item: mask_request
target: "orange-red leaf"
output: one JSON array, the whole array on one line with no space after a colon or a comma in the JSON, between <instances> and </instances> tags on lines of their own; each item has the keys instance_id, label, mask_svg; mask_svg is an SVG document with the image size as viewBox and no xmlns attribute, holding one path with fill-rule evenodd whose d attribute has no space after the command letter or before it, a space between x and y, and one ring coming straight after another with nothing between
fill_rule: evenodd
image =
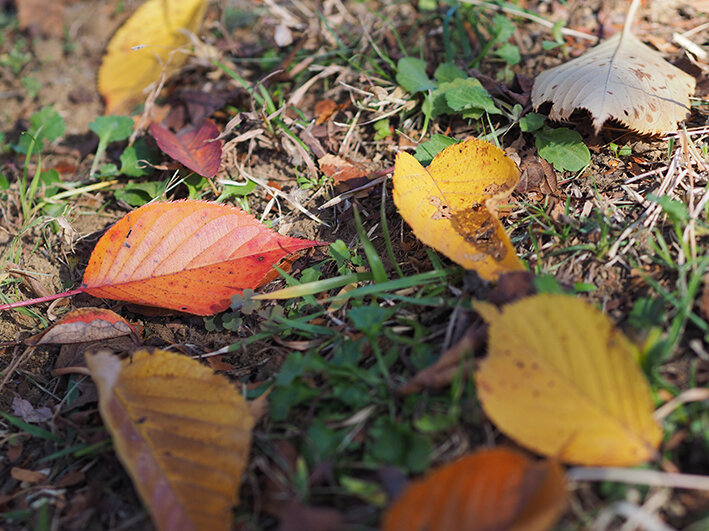
<instances>
[{"instance_id":1,"label":"orange-red leaf","mask_svg":"<svg viewBox=\"0 0 709 531\"><path fill-rule=\"evenodd\" d=\"M421 480L413 483L385 514L382 531L402 531L415 530L442 531L457 530L476 531L498 529L529 531L549 529L561 514L566 504L564 477L560 466L555 461L533 462L517 452L501 449L481 451L468 455L457 461L440 467Z\"/></svg>"},{"instance_id":2,"label":"orange-red leaf","mask_svg":"<svg viewBox=\"0 0 709 531\"><path fill-rule=\"evenodd\" d=\"M210 119L204 119L200 125L182 130L176 134L160 124L153 122L150 126L150 132L160 149L172 158L203 177L211 178L218 172L221 163L222 145L221 140L216 140L219 135L219 129Z\"/></svg>"},{"instance_id":3,"label":"orange-red leaf","mask_svg":"<svg viewBox=\"0 0 709 531\"><path fill-rule=\"evenodd\" d=\"M187 356L164 351L147 352L143 350L122 361L107 351L86 355L87 365L98 388L101 415L112 437L117 454L130 475L157 528L170 531L183 530L227 531L231 526L231 508L238 503L238 488L248 459L253 419L243 398L228 380Z\"/></svg>"},{"instance_id":4,"label":"orange-red leaf","mask_svg":"<svg viewBox=\"0 0 709 531\"><path fill-rule=\"evenodd\" d=\"M167 308L200 315L214 314L228 308L232 295L257 287L273 265L290 253L323 243L282 236L267 228L251 215L235 207L204 201L187 200L174 202L152 203L127 214L105 233L95 247L85 273L81 290L94 296Z\"/></svg>"},{"instance_id":5,"label":"orange-red leaf","mask_svg":"<svg viewBox=\"0 0 709 531\"><path fill-rule=\"evenodd\" d=\"M66 344L95 341L130 335L137 339L137 332L126 320L111 310L98 308L80 308L67 313L58 321L40 333L26 339L24 343L31 346L43 344Z\"/></svg>"}]
</instances>

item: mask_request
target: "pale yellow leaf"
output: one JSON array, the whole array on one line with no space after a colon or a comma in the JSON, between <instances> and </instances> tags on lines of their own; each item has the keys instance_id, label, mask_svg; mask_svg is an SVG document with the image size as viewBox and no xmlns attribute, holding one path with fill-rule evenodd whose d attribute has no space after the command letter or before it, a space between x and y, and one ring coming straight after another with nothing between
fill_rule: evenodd
<instances>
[{"instance_id":1,"label":"pale yellow leaf","mask_svg":"<svg viewBox=\"0 0 709 531\"><path fill-rule=\"evenodd\" d=\"M553 103L549 117L554 120L567 119L575 109L587 109L592 116L594 127L597 133L605 122L612 118L641 133L655 134L676 129L678 122L684 120L690 109L689 97L693 94L695 87L695 78L669 63L660 54L651 49L628 31L624 35L618 34L593 48L578 58L544 72L536 78L532 92L532 102L535 109L548 100Z\"/></svg>"},{"instance_id":2,"label":"pale yellow leaf","mask_svg":"<svg viewBox=\"0 0 709 531\"><path fill-rule=\"evenodd\" d=\"M175 51L189 43L189 38L187 32L196 33L201 25L207 3L206 0L148 0L117 30L109 43L98 74L98 89L106 101L106 114L127 113L132 105L145 99L144 90L151 84L159 80L164 70L167 76L184 63L187 57L186 51Z\"/></svg>"},{"instance_id":3,"label":"pale yellow leaf","mask_svg":"<svg viewBox=\"0 0 709 531\"><path fill-rule=\"evenodd\" d=\"M596 466L632 466L653 458L663 434L652 415L653 405L648 384L637 362L637 349L601 312L582 300L571 296L544 294L531 297L503 307L502 313L492 304L476 303L475 308L489 324L489 353L475 374L477 389L484 410L498 428L519 443L544 455L555 456L565 462Z\"/></svg>"},{"instance_id":4,"label":"pale yellow leaf","mask_svg":"<svg viewBox=\"0 0 709 531\"><path fill-rule=\"evenodd\" d=\"M462 143L450 146L439 153L426 169L408 152L397 155L393 180L393 199L401 215L411 227L418 239L437 250L464 267L474 270L484 279L495 281L502 272L524 269L495 211L495 205L510 194L519 180L519 170L503 151L490 143L472 138Z\"/></svg>"},{"instance_id":5,"label":"pale yellow leaf","mask_svg":"<svg viewBox=\"0 0 709 531\"><path fill-rule=\"evenodd\" d=\"M87 365L98 388L101 415L113 439L114 447L158 529L171 531L184 530L226 531L230 529L231 511L238 501L238 491L242 474L248 459L253 419L243 398L226 378L186 356L164 351L150 352L143 350L122 361L107 351L86 355Z\"/></svg>"}]
</instances>

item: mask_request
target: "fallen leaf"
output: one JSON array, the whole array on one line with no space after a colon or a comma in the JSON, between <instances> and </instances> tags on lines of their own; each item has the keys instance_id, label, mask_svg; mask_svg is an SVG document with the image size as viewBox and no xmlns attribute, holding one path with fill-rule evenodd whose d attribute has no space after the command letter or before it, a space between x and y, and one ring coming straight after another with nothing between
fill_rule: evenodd
<instances>
[{"instance_id":1,"label":"fallen leaf","mask_svg":"<svg viewBox=\"0 0 709 531\"><path fill-rule=\"evenodd\" d=\"M231 526L231 510L238 502L238 490L248 458L253 421L245 401L229 381L189 357L165 351L148 352L143 350L122 361L117 357L105 351L86 356L87 365L98 388L101 415L113 439L114 447L158 529L165 530L228 530Z\"/></svg>"},{"instance_id":2,"label":"fallen leaf","mask_svg":"<svg viewBox=\"0 0 709 531\"><path fill-rule=\"evenodd\" d=\"M553 103L549 117L555 120L566 120L575 109L585 108L592 115L594 128L598 133L606 120L612 118L641 133L659 133L677 128L677 122L682 121L690 110L689 98L695 90L695 78L665 61L662 55L648 47L628 31L614 36L588 51L578 58L544 72L537 77L532 90L532 102L535 109L548 100Z\"/></svg>"},{"instance_id":3,"label":"fallen leaf","mask_svg":"<svg viewBox=\"0 0 709 531\"><path fill-rule=\"evenodd\" d=\"M560 517L566 505L566 496L563 472L556 461L533 462L519 453L503 449L478 451L434 470L421 480L414 482L385 514L382 527L383 531L413 530L444 531L457 529L471 531L499 529L524 531L543 530L549 529Z\"/></svg>"},{"instance_id":4,"label":"fallen leaf","mask_svg":"<svg viewBox=\"0 0 709 531\"><path fill-rule=\"evenodd\" d=\"M186 200L174 202L151 203L129 213L109 229L100 239L91 255L80 290L93 296L167 308L200 315L210 315L227 309L233 295L258 286L274 264L290 253L323 243L282 236L264 226L256 218L236 207L203 201Z\"/></svg>"},{"instance_id":5,"label":"fallen leaf","mask_svg":"<svg viewBox=\"0 0 709 531\"><path fill-rule=\"evenodd\" d=\"M47 479L48 475L48 471L35 471L18 467L11 467L11 474L12 478L18 481L30 483L39 483Z\"/></svg>"},{"instance_id":6,"label":"fallen leaf","mask_svg":"<svg viewBox=\"0 0 709 531\"><path fill-rule=\"evenodd\" d=\"M197 32L202 22L207 4L206 0L148 0L136 10L134 14L115 33L108 45L98 73L98 85L99 91L106 101L106 114L117 114L130 112L132 106L144 98L143 90L151 84L158 81L164 71L168 76L183 64L188 54L176 50L189 43L189 38L185 31L193 33Z\"/></svg>"},{"instance_id":7,"label":"fallen leaf","mask_svg":"<svg viewBox=\"0 0 709 531\"><path fill-rule=\"evenodd\" d=\"M132 337L136 343L139 342L137 330L121 316L110 310L98 308L80 308L67 313L60 320L41 332L24 340L25 345L32 346L44 344L65 344L98 341L128 335Z\"/></svg>"},{"instance_id":8,"label":"fallen leaf","mask_svg":"<svg viewBox=\"0 0 709 531\"><path fill-rule=\"evenodd\" d=\"M425 389L435 389L449 385L456 376L462 373L469 374L472 364L472 353L484 343L485 327L471 326L460 340L443 353L433 364L417 372L411 379L396 390L397 394L404 396L419 393ZM466 361L465 356L471 357Z\"/></svg>"},{"instance_id":9,"label":"fallen leaf","mask_svg":"<svg viewBox=\"0 0 709 531\"><path fill-rule=\"evenodd\" d=\"M221 165L222 141L217 139L219 132L218 127L210 119L204 119L199 125L182 130L176 134L160 124L153 122L150 126L150 132L160 149L172 158L203 177L211 178L215 176Z\"/></svg>"},{"instance_id":10,"label":"fallen leaf","mask_svg":"<svg viewBox=\"0 0 709 531\"><path fill-rule=\"evenodd\" d=\"M330 99L320 100L316 103L314 108L314 112L316 119L316 125L320 125L324 123L329 120L340 107L337 103Z\"/></svg>"},{"instance_id":11,"label":"fallen leaf","mask_svg":"<svg viewBox=\"0 0 709 531\"><path fill-rule=\"evenodd\" d=\"M49 421L53 416L51 409L47 407L36 408L28 401L17 396L13 398L12 404L13 414L28 423L40 423Z\"/></svg>"},{"instance_id":12,"label":"fallen leaf","mask_svg":"<svg viewBox=\"0 0 709 531\"><path fill-rule=\"evenodd\" d=\"M403 152L397 156L393 180L393 197L401 215L412 228L415 235L424 243L441 252L463 267L474 270L484 279L494 281L505 271L524 269L494 210L495 204L508 196L518 183L519 172L515 164L498 148L486 142L473 138L464 142L450 146L439 153L426 169L410 154Z\"/></svg>"},{"instance_id":13,"label":"fallen leaf","mask_svg":"<svg viewBox=\"0 0 709 531\"><path fill-rule=\"evenodd\" d=\"M333 179L335 184L355 180L358 185L364 184L369 181L365 176L369 173L363 165L343 158L339 156L328 153L319 159L318 163L323 173L327 176Z\"/></svg>"},{"instance_id":14,"label":"fallen leaf","mask_svg":"<svg viewBox=\"0 0 709 531\"><path fill-rule=\"evenodd\" d=\"M489 324L489 353L475 374L476 386L484 411L500 430L520 444L548 456L556 456L564 462L595 466L632 466L652 459L662 438L662 431L652 415L653 405L648 385L637 362L637 348L599 311L579 298L563 295L541 294L504 306L501 312L490 303L476 303L475 308Z\"/></svg>"}]
</instances>

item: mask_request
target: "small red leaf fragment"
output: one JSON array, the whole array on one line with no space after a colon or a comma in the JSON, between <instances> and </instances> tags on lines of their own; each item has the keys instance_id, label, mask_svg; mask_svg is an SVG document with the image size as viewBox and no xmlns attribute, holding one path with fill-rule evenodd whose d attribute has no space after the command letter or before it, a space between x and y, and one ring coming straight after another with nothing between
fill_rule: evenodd
<instances>
[{"instance_id":1,"label":"small red leaf fragment","mask_svg":"<svg viewBox=\"0 0 709 531\"><path fill-rule=\"evenodd\" d=\"M221 162L222 144L221 140L215 140L219 135L219 129L211 120L205 119L198 125L181 131L176 134L160 124L153 122L150 126L150 132L160 149L169 156L200 175L209 178L214 177L219 169Z\"/></svg>"},{"instance_id":2,"label":"small red leaf fragment","mask_svg":"<svg viewBox=\"0 0 709 531\"><path fill-rule=\"evenodd\" d=\"M98 341L127 335L131 335L134 339L138 340L138 334L131 324L111 310L96 308L81 308L69 312L54 324L41 332L24 340L25 345L32 346L46 344L65 344Z\"/></svg>"}]
</instances>

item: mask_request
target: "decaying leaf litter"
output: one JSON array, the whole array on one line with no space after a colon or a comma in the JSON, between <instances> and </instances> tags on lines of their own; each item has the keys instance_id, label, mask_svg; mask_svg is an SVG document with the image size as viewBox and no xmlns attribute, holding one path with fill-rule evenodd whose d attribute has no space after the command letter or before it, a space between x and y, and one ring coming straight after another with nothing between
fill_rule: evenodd
<instances>
[{"instance_id":1,"label":"decaying leaf litter","mask_svg":"<svg viewBox=\"0 0 709 531\"><path fill-rule=\"evenodd\" d=\"M566 290L600 305L636 345L657 406L684 390L687 403L663 422L662 470L706 475L706 413L700 388L706 385L706 303L701 296L706 241L702 107L693 110L687 134L666 138L637 137L611 125L594 137L588 116L574 115L570 124L536 123L531 115L512 128L515 102L526 112L531 78L564 59L551 34L536 24L482 7L432 12L397 3L372 8L324 3L318 28L315 5L266 3L254 14L251 4L231 3L221 12L207 12L205 45L196 46L185 67L148 106L151 120L176 131L209 117L225 132L222 169L212 186L192 177L174 187L169 178L179 165L164 157L148 158L146 145L134 150L163 173L112 173L109 167L98 182L86 182L96 139L45 138L41 166L55 169L62 180L95 187L35 211L50 224L23 225L32 208L15 185L25 159L7 156L8 196L2 219L8 246L19 229L24 234L2 279L13 299L43 296L77 286L102 229L151 198L217 197L244 206L284 235L343 243L282 265L303 283L325 278L326 285L300 288L301 302L268 303L237 296L230 311L209 319L148 314L126 305L108 304L137 328L146 345L193 355L223 351L202 361L245 384L252 397L272 383L267 412L257 429L236 518L246 527L307 522L307 527L364 523L374 528L396 485L434 465L450 462L485 443L485 427L497 426L512 439L497 435L492 444L528 446L485 409L494 424L486 422L464 370L448 370L438 391L424 389L409 399L397 399L393 393L442 354L469 371L477 363L460 351L483 356L486 333L471 310L460 300L488 300L501 305L533 291ZM53 421L28 428L7 423L5 499L16 525L46 516L68 527L123 524L146 527L149 521L109 448L89 382L54 374L81 364L88 345L29 348L12 343L46 327L65 308L40 308L0 316L7 379L3 384L3 409L18 419L47 418L10 405L19 395L37 409L51 407ZM486 134L520 164L523 184L505 207L494 205L518 255L538 277L519 272L502 277L493 289L428 252L401 221L387 193L381 218L381 188L341 181L334 192L318 170L338 156L336 174L378 177L394 163L395 154L439 133L457 139ZM692 490L649 490L644 507L619 517L609 501L636 500L634 488L609 494L590 483L567 484L572 502L566 522L620 521L624 518L661 518L678 528L700 520L707 500ZM689 6L649 2L635 27L635 32L695 77L702 98L705 62L684 58L670 31L702 44L703 33L692 33L707 17ZM51 102L64 114L71 134L86 133L100 110L80 124L70 109L98 98L92 93L51 100L45 91L31 97L30 75L43 70L28 60L14 76L18 117L25 119ZM568 28L589 32L621 30L627 5L573 6L527 3L530 9L550 21L568 19ZM581 133L591 164L583 173L560 172L570 155L554 145L539 146L562 125ZM420 91L397 75L420 54L424 70L407 71L428 87ZM362 62L334 60L326 53L346 45L361 53ZM110 145L102 163L122 164L126 151L121 143ZM118 352L135 351L133 339L118 337L104 342ZM572 57L586 51L586 39L567 38L565 50ZM80 294L69 306L107 304ZM107 1L102 13L117 26L121 18ZM37 189L47 197L58 194L49 178ZM92 54L96 61L109 34L99 34ZM457 69L436 69L442 56L453 60ZM458 515L442 506L436 524ZM66 445L73 452L36 463ZM364 226L357 232L352 207L356 204ZM444 33L442 40L421 38L437 28ZM465 238L490 238L483 226ZM515 65L508 44L524 51ZM87 51L86 31L77 31L79 45ZM455 349L467 328L467 347ZM576 468L569 477L584 478L584 469ZM490 107L480 87L496 98ZM435 106L426 119L428 93ZM360 21L369 34L359 42ZM652 200L652 193L677 200ZM293 405L284 397L301 394ZM496 24L479 24L482 15ZM296 108L305 115L300 128ZM77 60L66 50L66 63Z\"/></svg>"}]
</instances>

